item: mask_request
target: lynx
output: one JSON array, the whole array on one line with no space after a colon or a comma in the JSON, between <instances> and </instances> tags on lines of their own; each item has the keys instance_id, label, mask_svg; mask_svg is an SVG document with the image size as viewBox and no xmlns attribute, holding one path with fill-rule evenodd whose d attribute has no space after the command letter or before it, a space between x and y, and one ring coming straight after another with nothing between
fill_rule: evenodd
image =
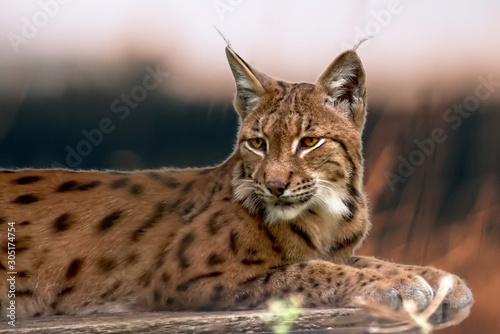
<instances>
[{"instance_id":1,"label":"lynx","mask_svg":"<svg viewBox=\"0 0 500 334\"><path fill-rule=\"evenodd\" d=\"M413 300L421 311L433 300L440 281L447 273L434 268L397 264L355 254L370 229L367 201L363 189L363 164L361 136L366 116L365 73L356 51L349 50L339 55L315 83L290 83L269 77L248 64L228 46L226 52L237 90L234 105L242 120L234 153L217 167L195 169L166 169L126 172L112 171L32 170L4 170L0 172L0 221L2 254L0 258L0 297L3 315L12 299L8 299L10 272L15 271L16 288L15 301L17 316L160 310L222 310L260 308L272 299L299 296L304 307L358 307L362 301L376 302L396 310L402 307L402 300ZM473 301L471 291L459 277L453 276L453 287L432 318L435 324L460 319L468 314ZM14 242L16 255L15 268L11 267L7 254ZM8 241L7 232L13 226L15 230L15 242Z\"/></svg>"}]
</instances>

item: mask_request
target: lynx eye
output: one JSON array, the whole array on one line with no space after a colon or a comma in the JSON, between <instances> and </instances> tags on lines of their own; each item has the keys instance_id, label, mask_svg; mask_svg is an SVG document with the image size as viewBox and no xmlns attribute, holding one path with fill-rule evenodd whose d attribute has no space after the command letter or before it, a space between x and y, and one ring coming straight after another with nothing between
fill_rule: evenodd
<instances>
[{"instance_id":1,"label":"lynx eye","mask_svg":"<svg viewBox=\"0 0 500 334\"><path fill-rule=\"evenodd\" d=\"M248 142L252 148L259 149L261 150L265 149L265 143L264 139L260 138L252 138L248 140Z\"/></svg>"},{"instance_id":2,"label":"lynx eye","mask_svg":"<svg viewBox=\"0 0 500 334\"><path fill-rule=\"evenodd\" d=\"M319 139L314 137L304 137L306 138L302 138L300 143L302 148L310 148L314 146L318 143Z\"/></svg>"}]
</instances>

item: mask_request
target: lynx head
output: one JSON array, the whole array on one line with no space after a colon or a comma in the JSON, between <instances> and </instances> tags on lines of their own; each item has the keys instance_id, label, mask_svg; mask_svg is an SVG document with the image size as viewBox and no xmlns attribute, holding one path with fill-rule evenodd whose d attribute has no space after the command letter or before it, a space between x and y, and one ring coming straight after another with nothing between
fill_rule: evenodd
<instances>
[{"instance_id":1,"label":"lynx head","mask_svg":"<svg viewBox=\"0 0 500 334\"><path fill-rule=\"evenodd\" d=\"M328 215L340 219L352 216L352 209L361 198L362 176L361 136L366 114L365 74L360 60L354 50L347 51L338 56L314 84L304 83L289 83L271 78L249 65L228 46L225 51L236 82L237 91L234 104L241 118L241 125L238 136L237 151L241 159L233 175L233 194L251 213L262 212L267 222L292 221L301 215L314 214Z\"/></svg>"}]
</instances>

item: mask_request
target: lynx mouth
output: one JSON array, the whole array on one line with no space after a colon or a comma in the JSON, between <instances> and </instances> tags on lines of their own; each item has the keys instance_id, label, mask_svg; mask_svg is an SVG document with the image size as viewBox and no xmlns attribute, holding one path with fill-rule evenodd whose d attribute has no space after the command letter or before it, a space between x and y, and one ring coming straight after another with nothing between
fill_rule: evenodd
<instances>
[{"instance_id":1,"label":"lynx mouth","mask_svg":"<svg viewBox=\"0 0 500 334\"><path fill-rule=\"evenodd\" d=\"M296 203L291 202L282 200L280 200L276 201L273 205L276 207L291 207L295 205Z\"/></svg>"},{"instance_id":2,"label":"lynx mouth","mask_svg":"<svg viewBox=\"0 0 500 334\"><path fill-rule=\"evenodd\" d=\"M289 221L294 219L301 215L310 205L311 201L310 200L314 195L308 195L306 196L292 196L280 197L276 198L275 196L270 197L268 196L262 198L266 213L266 216L269 222L284 221Z\"/></svg>"}]
</instances>

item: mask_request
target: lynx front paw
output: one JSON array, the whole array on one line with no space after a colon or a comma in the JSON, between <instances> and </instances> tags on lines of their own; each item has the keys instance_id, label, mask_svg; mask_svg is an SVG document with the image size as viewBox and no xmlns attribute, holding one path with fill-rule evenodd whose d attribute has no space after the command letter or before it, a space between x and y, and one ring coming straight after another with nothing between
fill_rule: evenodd
<instances>
[{"instance_id":1,"label":"lynx front paw","mask_svg":"<svg viewBox=\"0 0 500 334\"><path fill-rule=\"evenodd\" d=\"M431 287L422 277L415 275L408 275L403 278L389 278L383 281L375 282L373 286L367 286L362 293L362 298L366 300L381 304L389 307L395 310L400 310L403 304L403 300L410 300L414 302L418 310L421 311L428 307L433 299L434 295L433 289Z\"/></svg>"},{"instance_id":2,"label":"lynx front paw","mask_svg":"<svg viewBox=\"0 0 500 334\"><path fill-rule=\"evenodd\" d=\"M448 293L440 297L440 303L436 310L429 320L434 324L455 324L460 322L467 317L470 311L473 301L472 293L463 280L456 276L434 268L396 264L380 260L370 257L355 257L352 262L353 267L365 270L374 270L385 277L384 282L390 284L400 295L402 299L406 299L415 300L419 309L426 308L435 297L443 280L447 276L451 278L451 282ZM422 279L426 282L424 290L422 290ZM429 293L429 286L432 292L430 300L428 299ZM424 298L420 298L420 293L424 293Z\"/></svg>"},{"instance_id":3,"label":"lynx front paw","mask_svg":"<svg viewBox=\"0 0 500 334\"><path fill-rule=\"evenodd\" d=\"M471 292L463 280L456 276L433 268L429 268L420 273L433 288L436 293L444 277L448 276L451 282L449 291L436 311L429 320L434 324L451 323L458 323L467 317L470 312L470 309L473 303L473 297Z\"/></svg>"}]
</instances>

